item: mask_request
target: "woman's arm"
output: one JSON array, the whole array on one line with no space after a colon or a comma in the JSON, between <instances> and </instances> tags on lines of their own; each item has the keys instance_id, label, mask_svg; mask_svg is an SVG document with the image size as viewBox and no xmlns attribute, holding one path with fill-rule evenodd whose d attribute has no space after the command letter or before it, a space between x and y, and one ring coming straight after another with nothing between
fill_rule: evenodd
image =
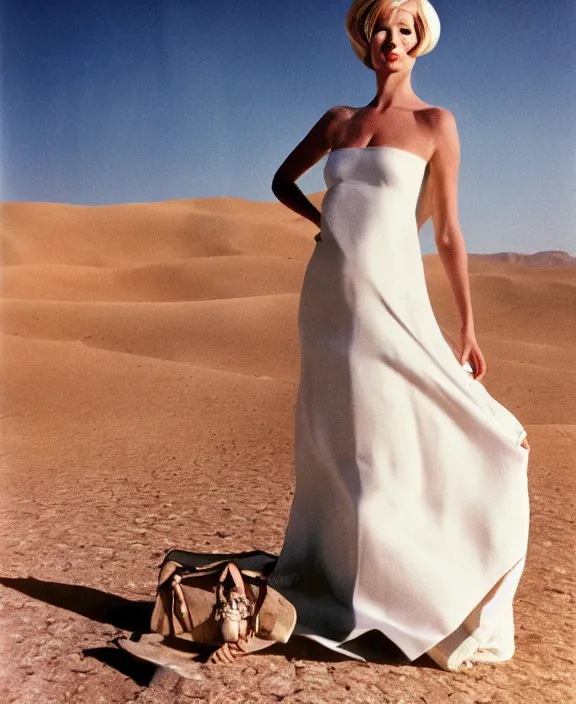
<instances>
[{"instance_id":1,"label":"woman's arm","mask_svg":"<svg viewBox=\"0 0 576 704\"><path fill-rule=\"evenodd\" d=\"M456 121L451 112L441 108L434 110L436 148L430 162L430 176L432 183L432 216L436 246L453 292L460 317L461 347L460 363L466 362L470 356L475 378L481 378L486 370L486 364L476 341L468 271L468 258L464 238L459 224L458 211L458 176L460 161L460 147Z\"/></svg>"},{"instance_id":2,"label":"woman's arm","mask_svg":"<svg viewBox=\"0 0 576 704\"><path fill-rule=\"evenodd\" d=\"M460 148L456 122L454 116L448 110L437 108L435 116L436 148L430 162L430 177L433 184L432 215L435 241L440 258L445 269L454 295L461 320L461 327L474 328L468 273L468 256L458 217L458 175L460 160Z\"/></svg>"},{"instance_id":3,"label":"woman's arm","mask_svg":"<svg viewBox=\"0 0 576 704\"><path fill-rule=\"evenodd\" d=\"M332 135L338 116L341 111L340 106L335 106L327 111L317 122L303 139L286 158L275 173L272 183L272 190L278 200L292 210L306 218L319 227L321 222L321 213L307 198L295 182L298 178L315 164L330 150L332 142Z\"/></svg>"}]
</instances>

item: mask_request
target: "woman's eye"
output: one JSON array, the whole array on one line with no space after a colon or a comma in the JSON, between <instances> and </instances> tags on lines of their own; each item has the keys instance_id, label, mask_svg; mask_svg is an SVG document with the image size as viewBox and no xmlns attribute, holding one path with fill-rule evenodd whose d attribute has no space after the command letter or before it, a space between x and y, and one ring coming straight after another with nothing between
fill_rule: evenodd
<instances>
[{"instance_id":1,"label":"woman's eye","mask_svg":"<svg viewBox=\"0 0 576 704\"><path fill-rule=\"evenodd\" d=\"M408 28L401 28L401 32L405 34L405 35L409 35L412 34L412 30ZM385 27L377 27L375 31L376 33L384 31L387 31Z\"/></svg>"}]
</instances>

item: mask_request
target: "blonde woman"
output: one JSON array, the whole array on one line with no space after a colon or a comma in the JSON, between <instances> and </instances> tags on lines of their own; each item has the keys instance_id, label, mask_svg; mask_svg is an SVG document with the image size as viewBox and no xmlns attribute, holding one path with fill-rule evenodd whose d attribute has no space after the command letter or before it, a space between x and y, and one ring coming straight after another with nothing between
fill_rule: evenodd
<instances>
[{"instance_id":1,"label":"blonde woman","mask_svg":"<svg viewBox=\"0 0 576 704\"><path fill-rule=\"evenodd\" d=\"M428 0L354 0L345 21L353 51L376 77L376 94L365 107L335 106L324 114L278 168L271 187L280 201L321 228L303 280L298 320L301 346L301 375L295 415L296 489L284 545L270 582L295 604L299 618L295 632L354 657L361 657L361 637L349 651L346 644L369 630L380 631L397 645L411 661L426 653L445 669L454 671L466 663L509 660L514 651L513 598L524 566L528 537L529 510L527 484L528 448L524 427L479 383L487 368L476 337L467 269L467 254L458 218L457 187L460 156L457 126L450 110L423 102L412 90L411 77L417 59L434 49L440 34L439 18ZM436 243L460 314L460 348L454 353L437 325L426 287L417 230L432 216ZM328 153L324 174L327 190L320 213L301 191L295 180Z\"/></svg>"}]
</instances>

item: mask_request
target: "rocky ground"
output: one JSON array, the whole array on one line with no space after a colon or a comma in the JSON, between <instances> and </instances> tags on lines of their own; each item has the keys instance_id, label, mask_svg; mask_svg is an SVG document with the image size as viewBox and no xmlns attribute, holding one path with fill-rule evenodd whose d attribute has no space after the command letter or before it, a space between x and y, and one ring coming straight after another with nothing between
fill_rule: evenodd
<instances>
[{"instance_id":1,"label":"rocky ground","mask_svg":"<svg viewBox=\"0 0 576 704\"><path fill-rule=\"evenodd\" d=\"M575 577L574 518L576 431L571 426L528 426L530 442L531 536L526 568L516 598L516 654L508 663L478 665L455 674L442 671L426 656L409 664L391 644L381 648L380 662L362 663L346 659L302 639L247 657L232 666L198 664L191 680L134 660L115 646L114 639L147 628L159 565L165 551L172 546L210 552L258 548L278 552L291 500L292 462L289 424L256 428L251 436L225 432L213 439L210 451L191 456L187 438L146 447L146 462L142 465L142 447L116 442L114 434L98 443L99 452L90 454L78 441L42 452L42 423L35 434L7 441L2 480L2 564L0 574L2 637L0 701L12 704L217 704L221 703L266 704L376 703L383 704L571 704L576 701L574 590Z\"/></svg>"}]
</instances>

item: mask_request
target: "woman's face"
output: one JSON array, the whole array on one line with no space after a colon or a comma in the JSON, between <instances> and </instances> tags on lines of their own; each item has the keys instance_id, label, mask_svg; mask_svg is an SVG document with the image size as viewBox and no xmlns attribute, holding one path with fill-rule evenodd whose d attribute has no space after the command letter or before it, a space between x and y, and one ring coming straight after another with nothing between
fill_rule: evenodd
<instances>
[{"instance_id":1,"label":"woman's face","mask_svg":"<svg viewBox=\"0 0 576 704\"><path fill-rule=\"evenodd\" d=\"M414 21L414 15L406 9L396 8L387 16L379 18L375 27L370 46L372 64L375 70L384 69L390 72L406 71L411 69L416 59L408 54L418 43L418 38Z\"/></svg>"}]
</instances>

